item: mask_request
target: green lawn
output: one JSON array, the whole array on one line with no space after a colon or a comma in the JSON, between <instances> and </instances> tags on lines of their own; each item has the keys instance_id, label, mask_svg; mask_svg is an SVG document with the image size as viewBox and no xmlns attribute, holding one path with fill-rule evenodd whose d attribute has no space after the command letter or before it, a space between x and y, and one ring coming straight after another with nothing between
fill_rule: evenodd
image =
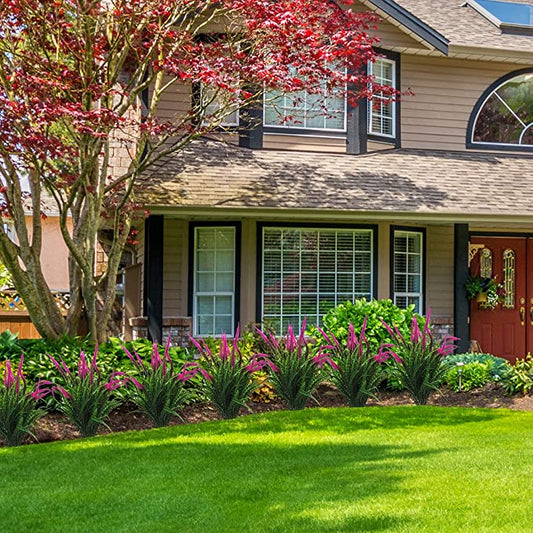
<instances>
[{"instance_id":1,"label":"green lawn","mask_svg":"<svg viewBox=\"0 0 533 533\"><path fill-rule=\"evenodd\" d=\"M120 434L84 440L0 449L0 530L5 531L259 531L337 531L524 532L533 530L533 413L503 410L414 407L346 409L310 409L298 412L278 412L226 421Z\"/></svg>"}]
</instances>

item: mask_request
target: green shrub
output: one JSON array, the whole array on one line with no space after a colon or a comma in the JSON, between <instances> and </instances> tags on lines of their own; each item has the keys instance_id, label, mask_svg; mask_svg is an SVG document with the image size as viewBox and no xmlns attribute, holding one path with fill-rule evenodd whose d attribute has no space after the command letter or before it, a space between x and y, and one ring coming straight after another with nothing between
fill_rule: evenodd
<instances>
[{"instance_id":1,"label":"green shrub","mask_svg":"<svg viewBox=\"0 0 533 533\"><path fill-rule=\"evenodd\" d=\"M478 362L488 365L491 378L491 381L498 381L509 371L509 364L505 359L488 354L482 353L464 353L462 354L448 355L444 362L452 368L459 363L469 364L467 363Z\"/></svg>"},{"instance_id":2,"label":"green shrub","mask_svg":"<svg viewBox=\"0 0 533 533\"><path fill-rule=\"evenodd\" d=\"M477 361L471 361L460 366L456 365L449 370L446 375L445 380L449 387L456 392L463 391L468 391L472 389L481 387L490 382L494 381L491 371L492 365L491 361L484 363Z\"/></svg>"},{"instance_id":3,"label":"green shrub","mask_svg":"<svg viewBox=\"0 0 533 533\"><path fill-rule=\"evenodd\" d=\"M515 394L519 393L526 394L530 394L533 390L533 358L531 354L528 354L526 358L517 360L513 366L509 365L509 369L502 379L502 383L505 389L508 394Z\"/></svg>"},{"instance_id":4,"label":"green shrub","mask_svg":"<svg viewBox=\"0 0 533 533\"><path fill-rule=\"evenodd\" d=\"M405 309L401 309L389 299L367 301L364 297L353 302L347 301L329 310L323 317L323 329L331 333L338 338L347 338L349 331L349 325L353 324L355 330L360 331L366 318L366 335L370 351L378 353L381 345L391 343L393 338L384 326L383 322L397 328L402 336L406 337L410 336L410 329L413 317L415 316L420 327L424 325L425 321L423 317L414 312L414 304ZM309 332L319 343L325 343L317 327L313 327Z\"/></svg>"}]
</instances>

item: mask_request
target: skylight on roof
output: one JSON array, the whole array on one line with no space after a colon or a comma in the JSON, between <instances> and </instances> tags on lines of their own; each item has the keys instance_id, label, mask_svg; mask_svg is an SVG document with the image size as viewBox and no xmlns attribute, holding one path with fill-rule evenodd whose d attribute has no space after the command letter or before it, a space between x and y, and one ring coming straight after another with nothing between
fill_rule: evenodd
<instances>
[{"instance_id":1,"label":"skylight on roof","mask_svg":"<svg viewBox=\"0 0 533 533\"><path fill-rule=\"evenodd\" d=\"M493 0L467 0L467 4L469 5L498 27L505 33L512 33L533 35L533 5L515 2L508 2Z\"/></svg>"}]
</instances>

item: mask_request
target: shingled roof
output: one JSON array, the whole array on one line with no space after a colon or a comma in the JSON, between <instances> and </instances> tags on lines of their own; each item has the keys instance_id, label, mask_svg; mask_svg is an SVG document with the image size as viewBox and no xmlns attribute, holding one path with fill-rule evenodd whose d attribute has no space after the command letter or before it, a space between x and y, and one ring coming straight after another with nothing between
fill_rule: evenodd
<instances>
[{"instance_id":1,"label":"shingled roof","mask_svg":"<svg viewBox=\"0 0 533 533\"><path fill-rule=\"evenodd\" d=\"M533 56L533 36L502 34L501 30L474 9L466 4L465 0L361 0L366 6L381 8L385 13L388 9L387 4L399 6L442 35L449 41L451 53L453 46L462 46L477 47L487 49L506 50L523 53L527 52ZM512 0L528 4L533 5L533 0ZM391 13L394 9L390 7Z\"/></svg>"},{"instance_id":2,"label":"shingled roof","mask_svg":"<svg viewBox=\"0 0 533 533\"><path fill-rule=\"evenodd\" d=\"M415 150L388 150L359 156L285 151L251 150L209 139L200 139L179 152L163 159L144 176L140 201L151 207L194 208L266 208L413 213L520 215L533 216L533 156L520 156L473 152L454 152Z\"/></svg>"}]
</instances>

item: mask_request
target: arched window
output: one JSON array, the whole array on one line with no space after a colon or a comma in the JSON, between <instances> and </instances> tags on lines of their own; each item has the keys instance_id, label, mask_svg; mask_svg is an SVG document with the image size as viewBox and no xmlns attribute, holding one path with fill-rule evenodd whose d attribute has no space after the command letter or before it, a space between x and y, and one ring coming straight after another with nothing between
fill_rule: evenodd
<instances>
[{"instance_id":1,"label":"arched window","mask_svg":"<svg viewBox=\"0 0 533 533\"><path fill-rule=\"evenodd\" d=\"M498 148L514 150L533 150L533 69L527 69L510 74L500 79L485 91L473 110L468 130L467 147L472 148Z\"/></svg>"}]
</instances>

